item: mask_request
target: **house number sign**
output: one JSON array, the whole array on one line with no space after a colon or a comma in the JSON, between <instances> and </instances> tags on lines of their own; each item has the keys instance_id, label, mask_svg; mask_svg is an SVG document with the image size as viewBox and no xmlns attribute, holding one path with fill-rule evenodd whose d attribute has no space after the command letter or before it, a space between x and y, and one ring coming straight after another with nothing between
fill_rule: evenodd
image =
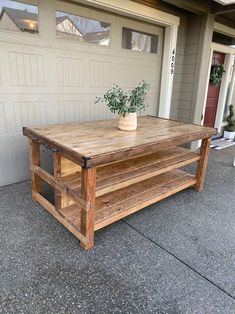
<instances>
[{"instance_id":1,"label":"house number sign","mask_svg":"<svg viewBox=\"0 0 235 314\"><path fill-rule=\"evenodd\" d=\"M171 60L170 73L173 74L174 72L175 57L175 49L172 50Z\"/></svg>"}]
</instances>

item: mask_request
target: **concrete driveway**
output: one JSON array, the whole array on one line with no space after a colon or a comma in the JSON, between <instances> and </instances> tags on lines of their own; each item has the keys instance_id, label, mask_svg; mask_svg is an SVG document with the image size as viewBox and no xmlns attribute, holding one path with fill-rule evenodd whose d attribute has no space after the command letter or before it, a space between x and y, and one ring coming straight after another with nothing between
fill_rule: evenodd
<instances>
[{"instance_id":1,"label":"concrete driveway","mask_svg":"<svg viewBox=\"0 0 235 314\"><path fill-rule=\"evenodd\" d=\"M29 181L0 188L0 235L1 239L0 254L1 266L0 275L0 313L146 313L235 313L235 168L231 166L235 153L235 145L227 149L219 151L211 150L209 165L205 187L201 194L189 189L145 209L96 233L94 249L88 252L83 251L74 237L39 205L32 201Z\"/></svg>"}]
</instances>

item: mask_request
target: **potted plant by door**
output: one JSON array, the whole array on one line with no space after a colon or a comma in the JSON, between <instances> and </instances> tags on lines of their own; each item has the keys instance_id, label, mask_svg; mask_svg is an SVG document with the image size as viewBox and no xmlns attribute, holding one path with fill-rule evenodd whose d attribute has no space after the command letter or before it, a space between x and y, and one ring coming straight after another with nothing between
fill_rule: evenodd
<instances>
[{"instance_id":1,"label":"potted plant by door","mask_svg":"<svg viewBox=\"0 0 235 314\"><path fill-rule=\"evenodd\" d=\"M235 139L235 121L233 119L234 116L233 105L230 105L229 108L229 114L226 118L227 124L224 128L224 138L231 139Z\"/></svg>"},{"instance_id":2,"label":"potted plant by door","mask_svg":"<svg viewBox=\"0 0 235 314\"><path fill-rule=\"evenodd\" d=\"M146 103L147 92L151 86L143 80L140 84L128 93L124 92L118 85L114 85L111 89L106 92L103 97L99 97L96 102L103 101L108 107L112 113L118 113L119 116L118 127L121 130L128 131L132 131L137 129L137 112L145 110L149 107Z\"/></svg>"}]
</instances>

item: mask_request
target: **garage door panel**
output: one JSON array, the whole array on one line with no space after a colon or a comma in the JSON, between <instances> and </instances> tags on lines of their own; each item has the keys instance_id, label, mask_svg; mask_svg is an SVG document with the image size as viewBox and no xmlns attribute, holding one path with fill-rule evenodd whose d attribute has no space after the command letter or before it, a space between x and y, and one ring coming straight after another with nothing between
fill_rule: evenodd
<instances>
[{"instance_id":1,"label":"garage door panel","mask_svg":"<svg viewBox=\"0 0 235 314\"><path fill-rule=\"evenodd\" d=\"M6 133L6 117L5 108L5 104L4 102L0 102L0 134L2 134Z\"/></svg>"},{"instance_id":2,"label":"garage door panel","mask_svg":"<svg viewBox=\"0 0 235 314\"><path fill-rule=\"evenodd\" d=\"M152 90L155 90L157 85L159 84L159 80L157 81L155 68L150 67L146 67L138 64L132 64L128 66L127 63L123 63L125 64L121 64L122 78L121 76L122 85L127 87L130 88L136 87L139 83L140 81L144 80L149 83Z\"/></svg>"},{"instance_id":3,"label":"garage door panel","mask_svg":"<svg viewBox=\"0 0 235 314\"><path fill-rule=\"evenodd\" d=\"M110 61L103 61L96 59L92 59L90 62L90 85L91 89L93 87L110 88L110 84L115 81L114 80L113 63Z\"/></svg>"},{"instance_id":4,"label":"garage door panel","mask_svg":"<svg viewBox=\"0 0 235 314\"><path fill-rule=\"evenodd\" d=\"M9 138L7 139L0 137L0 186L17 182L27 179L29 175L28 149L26 142L26 140L22 139L22 135L17 137Z\"/></svg>"},{"instance_id":5,"label":"garage door panel","mask_svg":"<svg viewBox=\"0 0 235 314\"><path fill-rule=\"evenodd\" d=\"M16 99L16 95L12 95L11 99L6 100L4 103L0 103L0 115L1 113L0 122L0 134L5 134L6 138L10 134L22 134L22 126L28 126L44 124L48 124L47 107L47 103L42 101L35 101L31 100L31 101L26 100L21 102L22 101L16 101L12 100L12 97Z\"/></svg>"},{"instance_id":6,"label":"garage door panel","mask_svg":"<svg viewBox=\"0 0 235 314\"><path fill-rule=\"evenodd\" d=\"M58 112L58 122L61 123L70 123L78 121L81 119L82 113L81 111L85 106L87 102L88 101L75 99L73 100L59 100L57 104Z\"/></svg>"},{"instance_id":7,"label":"garage door panel","mask_svg":"<svg viewBox=\"0 0 235 314\"><path fill-rule=\"evenodd\" d=\"M39 54L22 53L14 52L9 52L10 73L11 77L11 82L13 86L44 86L44 73L43 56Z\"/></svg>"},{"instance_id":8,"label":"garage door panel","mask_svg":"<svg viewBox=\"0 0 235 314\"><path fill-rule=\"evenodd\" d=\"M84 60L82 58L62 57L57 57L57 86L60 87L79 87L83 86L84 82L82 78L82 74L84 70L83 68L83 64Z\"/></svg>"},{"instance_id":9,"label":"garage door panel","mask_svg":"<svg viewBox=\"0 0 235 314\"><path fill-rule=\"evenodd\" d=\"M14 107L15 117L15 121L16 131L20 132L21 134L22 130L22 126L29 126L46 124L48 123L47 116L46 104L40 101L33 101L27 102L29 101L25 102L14 102L13 107Z\"/></svg>"}]
</instances>

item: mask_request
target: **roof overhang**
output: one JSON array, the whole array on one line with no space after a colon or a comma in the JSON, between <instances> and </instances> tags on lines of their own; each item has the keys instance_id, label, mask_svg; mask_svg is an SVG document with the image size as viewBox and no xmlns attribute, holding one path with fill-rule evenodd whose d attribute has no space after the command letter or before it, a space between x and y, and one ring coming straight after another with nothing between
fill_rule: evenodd
<instances>
[{"instance_id":1,"label":"roof overhang","mask_svg":"<svg viewBox=\"0 0 235 314\"><path fill-rule=\"evenodd\" d=\"M212 13L216 15L216 21L217 21L230 27L235 28L235 0L215 0L212 6Z\"/></svg>"},{"instance_id":2,"label":"roof overhang","mask_svg":"<svg viewBox=\"0 0 235 314\"><path fill-rule=\"evenodd\" d=\"M235 2L234 0L213 0L216 2L223 5L227 5L234 4Z\"/></svg>"}]
</instances>

